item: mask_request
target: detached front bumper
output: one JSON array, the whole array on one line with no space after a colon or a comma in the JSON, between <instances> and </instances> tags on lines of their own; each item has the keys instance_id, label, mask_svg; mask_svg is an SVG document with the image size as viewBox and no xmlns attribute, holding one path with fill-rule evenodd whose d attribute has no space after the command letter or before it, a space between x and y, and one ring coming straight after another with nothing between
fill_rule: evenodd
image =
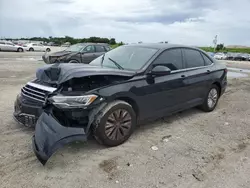
<instances>
[{"instance_id":1,"label":"detached front bumper","mask_svg":"<svg viewBox=\"0 0 250 188\"><path fill-rule=\"evenodd\" d=\"M35 127L36 122L43 110L42 109L42 104L40 105L36 104L38 103L33 103L20 95L18 95L14 104L14 111L13 116L16 121L21 124L28 127Z\"/></svg>"},{"instance_id":2,"label":"detached front bumper","mask_svg":"<svg viewBox=\"0 0 250 188\"><path fill-rule=\"evenodd\" d=\"M32 139L34 152L40 162L44 165L45 165L47 161L52 155L54 153L60 148L66 144L67 144L74 141L86 141L87 139L87 135L84 130L84 128L66 127L59 123L57 119L51 114L48 112L43 112L37 122L36 127L35 134Z\"/></svg>"}]
</instances>

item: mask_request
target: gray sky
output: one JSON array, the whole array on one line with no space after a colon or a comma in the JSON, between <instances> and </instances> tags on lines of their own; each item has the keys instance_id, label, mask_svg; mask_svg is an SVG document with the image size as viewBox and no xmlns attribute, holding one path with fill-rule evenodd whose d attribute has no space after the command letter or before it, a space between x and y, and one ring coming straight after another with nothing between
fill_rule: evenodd
<instances>
[{"instance_id":1,"label":"gray sky","mask_svg":"<svg viewBox=\"0 0 250 188\"><path fill-rule=\"evenodd\" d=\"M213 36L218 35L218 42L222 42L226 45L238 44L243 45L250 45L250 17L248 14L250 6L250 0L118 0L93 0L89 1L83 0L0 0L0 37L10 37L57 36L88 37L93 36L108 37L114 37L117 41L132 42L136 42L140 41L147 42L153 42L168 41L172 43L177 43L193 45L212 45Z\"/></svg>"}]
</instances>

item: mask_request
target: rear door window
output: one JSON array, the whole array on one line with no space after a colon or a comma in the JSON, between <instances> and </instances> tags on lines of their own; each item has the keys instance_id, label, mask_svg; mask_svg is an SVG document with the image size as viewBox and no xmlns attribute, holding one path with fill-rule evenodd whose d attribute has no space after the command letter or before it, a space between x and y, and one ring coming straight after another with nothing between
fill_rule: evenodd
<instances>
[{"instance_id":1,"label":"rear door window","mask_svg":"<svg viewBox=\"0 0 250 188\"><path fill-rule=\"evenodd\" d=\"M171 50L167 50L161 53L154 62L153 64L166 64L166 65L169 69L173 71L176 70L183 69L183 67L182 54L181 49L169 49Z\"/></svg>"},{"instance_id":2,"label":"rear door window","mask_svg":"<svg viewBox=\"0 0 250 188\"><path fill-rule=\"evenodd\" d=\"M97 45L94 47L96 48L96 52L106 52L105 48L103 46Z\"/></svg>"},{"instance_id":3,"label":"rear door window","mask_svg":"<svg viewBox=\"0 0 250 188\"><path fill-rule=\"evenodd\" d=\"M190 49L183 49L183 51L185 59L186 64L186 68L192 68L204 66L205 64L204 60L200 52L196 50Z\"/></svg>"},{"instance_id":4,"label":"rear door window","mask_svg":"<svg viewBox=\"0 0 250 188\"><path fill-rule=\"evenodd\" d=\"M95 47L92 45L87 46L84 50L85 51L88 53L94 53L95 51Z\"/></svg>"}]
</instances>

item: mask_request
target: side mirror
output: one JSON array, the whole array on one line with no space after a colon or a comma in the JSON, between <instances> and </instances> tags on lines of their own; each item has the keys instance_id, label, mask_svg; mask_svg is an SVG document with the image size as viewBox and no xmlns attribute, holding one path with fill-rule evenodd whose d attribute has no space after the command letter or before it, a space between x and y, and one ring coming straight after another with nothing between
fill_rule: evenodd
<instances>
[{"instance_id":1,"label":"side mirror","mask_svg":"<svg viewBox=\"0 0 250 188\"><path fill-rule=\"evenodd\" d=\"M161 65L158 65L154 66L154 68L147 74L152 75L168 75L172 72L171 71L167 66Z\"/></svg>"}]
</instances>

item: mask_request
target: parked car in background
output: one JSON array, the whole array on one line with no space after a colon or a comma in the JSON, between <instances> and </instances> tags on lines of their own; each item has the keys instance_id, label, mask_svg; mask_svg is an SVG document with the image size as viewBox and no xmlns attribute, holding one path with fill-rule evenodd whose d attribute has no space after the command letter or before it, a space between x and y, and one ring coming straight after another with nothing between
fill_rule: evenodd
<instances>
[{"instance_id":1,"label":"parked car in background","mask_svg":"<svg viewBox=\"0 0 250 188\"><path fill-rule=\"evenodd\" d=\"M27 51L45 51L50 52L51 50L49 46L45 46L41 44L35 43L27 43L26 45L25 43L25 47Z\"/></svg>"},{"instance_id":2,"label":"parked car in background","mask_svg":"<svg viewBox=\"0 0 250 188\"><path fill-rule=\"evenodd\" d=\"M250 55L246 53L242 53L243 54L240 54L242 62L243 61L249 61Z\"/></svg>"},{"instance_id":3,"label":"parked car in background","mask_svg":"<svg viewBox=\"0 0 250 188\"><path fill-rule=\"evenodd\" d=\"M236 58L236 53L234 53L228 52L227 55L226 60L234 60L235 56Z\"/></svg>"},{"instance_id":4,"label":"parked car in background","mask_svg":"<svg viewBox=\"0 0 250 188\"><path fill-rule=\"evenodd\" d=\"M54 42L50 42L46 44L48 45L46 46L60 46Z\"/></svg>"},{"instance_id":5,"label":"parked car in background","mask_svg":"<svg viewBox=\"0 0 250 188\"><path fill-rule=\"evenodd\" d=\"M23 46L17 45L11 42L7 41L0 41L0 51L10 51L19 52L23 52L25 49Z\"/></svg>"},{"instance_id":6,"label":"parked car in background","mask_svg":"<svg viewBox=\"0 0 250 188\"><path fill-rule=\"evenodd\" d=\"M237 61L244 61L248 58L246 56L240 53L235 53L235 54L232 60Z\"/></svg>"},{"instance_id":7,"label":"parked car in background","mask_svg":"<svg viewBox=\"0 0 250 188\"><path fill-rule=\"evenodd\" d=\"M214 57L215 53L213 52L207 52L208 55L212 57Z\"/></svg>"},{"instance_id":8,"label":"parked car in background","mask_svg":"<svg viewBox=\"0 0 250 188\"><path fill-rule=\"evenodd\" d=\"M74 45L73 45L62 51L57 52L50 54L44 54L42 57L44 61L46 64L59 63L82 63L87 64L91 62L91 61L109 51L110 51L111 48L106 44L86 43L79 43Z\"/></svg>"},{"instance_id":9,"label":"parked car in background","mask_svg":"<svg viewBox=\"0 0 250 188\"><path fill-rule=\"evenodd\" d=\"M71 43L69 42L67 42L63 44L62 43L61 47L67 47L71 46Z\"/></svg>"},{"instance_id":10,"label":"parked car in background","mask_svg":"<svg viewBox=\"0 0 250 188\"><path fill-rule=\"evenodd\" d=\"M216 53L214 56L215 59L220 60L225 60L227 57L228 56L224 53Z\"/></svg>"},{"instance_id":11,"label":"parked car in background","mask_svg":"<svg viewBox=\"0 0 250 188\"><path fill-rule=\"evenodd\" d=\"M164 44L138 44L120 46L106 53L88 64L59 64L47 65L36 72L36 80L27 83L22 89L16 100L14 116L18 121L28 126L36 124L33 140L33 150L41 163L45 164L54 152L67 143L79 140L86 141L91 132L97 141L107 146L116 146L125 142L132 135L137 123L159 118L183 110L198 106L207 113L214 110L227 85L227 70L225 65L218 63L203 51L198 49L180 45ZM84 44L89 48L95 44Z\"/></svg>"}]
</instances>

